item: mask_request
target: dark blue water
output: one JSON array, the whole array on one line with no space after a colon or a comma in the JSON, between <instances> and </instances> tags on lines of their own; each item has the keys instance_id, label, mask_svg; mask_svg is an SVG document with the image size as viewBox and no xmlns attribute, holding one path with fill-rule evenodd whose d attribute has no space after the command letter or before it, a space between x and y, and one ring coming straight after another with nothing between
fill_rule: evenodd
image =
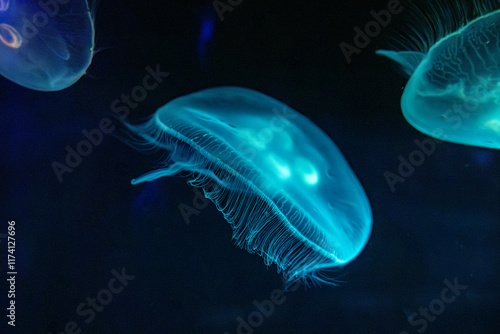
<instances>
[{"instance_id":1,"label":"dark blue water","mask_svg":"<svg viewBox=\"0 0 500 334\"><path fill-rule=\"evenodd\" d=\"M402 23L395 19L347 62L339 46L343 42L353 44L354 29L374 20L369 11L387 9L388 1L235 1L220 17L210 1L125 1L117 2L101 1L96 16L97 46L103 48L95 56L88 75L66 90L52 93L33 92L0 78L1 182L0 260L2 333L374 333L498 333L500 287L500 151L432 141L411 127L402 116L398 102L406 81L387 61L374 55ZM321 127L340 148L365 189L373 208L374 226L369 243L357 259L335 274L339 287L292 287L283 293L284 284L275 266L266 267L260 257L233 246L230 227L211 203L206 205L182 178L165 178L149 184L130 185L130 180L154 168L154 157L143 156L117 140L113 114L137 123L175 97L219 85L236 85L258 90L300 111ZM2 236L13 219L16 233L15 329L7 324L8 305L7 242ZM422 164L406 165L419 151L424 152ZM405 182L387 183L388 172ZM423 142L434 148L426 153L420 146ZM190 208L188 216L178 208Z\"/></svg>"}]
</instances>

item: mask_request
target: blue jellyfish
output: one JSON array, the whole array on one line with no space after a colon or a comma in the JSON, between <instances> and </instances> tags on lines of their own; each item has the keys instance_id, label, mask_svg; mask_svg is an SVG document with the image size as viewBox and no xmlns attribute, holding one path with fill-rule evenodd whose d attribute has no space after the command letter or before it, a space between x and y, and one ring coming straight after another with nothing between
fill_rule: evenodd
<instances>
[{"instance_id":1,"label":"blue jellyfish","mask_svg":"<svg viewBox=\"0 0 500 334\"><path fill-rule=\"evenodd\" d=\"M377 50L377 54L385 56L400 64L407 75L411 76L404 90L401 100L401 109L408 122L415 128L425 134L447 141L467 145L500 149L500 33L500 1L476 1L471 5L457 1L441 1L433 0L416 7L409 3L405 6L410 10L409 34L403 36L398 43L400 51Z\"/></svg>"},{"instance_id":2,"label":"blue jellyfish","mask_svg":"<svg viewBox=\"0 0 500 334\"><path fill-rule=\"evenodd\" d=\"M188 183L203 190L205 197L213 202L233 228L233 237L237 245L264 258L266 265L274 263L288 281L317 282L333 283L325 274L325 270L345 265L357 257L366 244L372 230L372 216L370 204L361 185L340 151L326 134L307 118L278 101L253 90L236 87L221 87L205 90L175 99L159 109L150 120L140 125L126 124L128 137L125 142L141 151L153 152L162 156L159 168L131 181L135 184L185 172L189 175Z\"/></svg>"},{"instance_id":3,"label":"blue jellyfish","mask_svg":"<svg viewBox=\"0 0 500 334\"><path fill-rule=\"evenodd\" d=\"M28 88L41 91L55 91L63 89L73 84L84 74L92 59L94 42L94 36L93 19L86 0L42 0L38 1L0 0L0 74L11 81Z\"/></svg>"}]
</instances>

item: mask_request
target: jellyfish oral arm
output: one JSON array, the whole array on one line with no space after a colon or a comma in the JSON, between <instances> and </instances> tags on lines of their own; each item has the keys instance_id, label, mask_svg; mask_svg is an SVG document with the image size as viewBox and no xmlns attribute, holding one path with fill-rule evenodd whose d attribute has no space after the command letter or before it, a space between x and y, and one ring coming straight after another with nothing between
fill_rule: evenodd
<instances>
[{"instance_id":1,"label":"jellyfish oral arm","mask_svg":"<svg viewBox=\"0 0 500 334\"><path fill-rule=\"evenodd\" d=\"M175 175L184 170L184 165L180 163L176 162L168 166L168 167L155 170L149 172L137 178L135 178L131 180L131 184L134 185L145 182L149 182L157 179L161 177L170 176Z\"/></svg>"},{"instance_id":2,"label":"jellyfish oral arm","mask_svg":"<svg viewBox=\"0 0 500 334\"><path fill-rule=\"evenodd\" d=\"M228 189L230 189L229 185L223 177L219 177L215 172L209 169L200 169L195 153L184 160L175 160L180 158L173 153L170 157L171 164L166 167L151 171L131 180L131 184L134 185L141 183L153 181L162 177L173 176L185 171L191 172L196 175L192 180L187 182L191 185L198 186L200 180L206 181L206 179L210 179Z\"/></svg>"},{"instance_id":3,"label":"jellyfish oral arm","mask_svg":"<svg viewBox=\"0 0 500 334\"><path fill-rule=\"evenodd\" d=\"M413 51L398 51L400 52L395 51L385 50L377 50L376 53L378 55L384 56L394 61L400 65L405 73L409 76L411 76L415 70L424 58L425 54L421 52Z\"/></svg>"}]
</instances>

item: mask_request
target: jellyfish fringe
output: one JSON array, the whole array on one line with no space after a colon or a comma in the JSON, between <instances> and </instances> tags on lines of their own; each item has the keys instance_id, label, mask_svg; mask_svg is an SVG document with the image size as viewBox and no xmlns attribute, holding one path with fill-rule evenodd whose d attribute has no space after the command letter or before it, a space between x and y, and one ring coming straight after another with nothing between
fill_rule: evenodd
<instances>
[{"instance_id":1,"label":"jellyfish fringe","mask_svg":"<svg viewBox=\"0 0 500 334\"><path fill-rule=\"evenodd\" d=\"M500 2L497 0L474 0L470 2L461 0L426 0L420 1L404 0L401 3L404 8L404 14L398 17L404 25L404 32L397 36L393 37L392 44L392 48L396 50L411 50L421 52L426 54L433 45L443 38L460 29L475 19L483 15L493 12L500 7Z\"/></svg>"},{"instance_id":2,"label":"jellyfish fringe","mask_svg":"<svg viewBox=\"0 0 500 334\"><path fill-rule=\"evenodd\" d=\"M233 229L232 236L236 245L262 257L266 265L276 264L278 273L283 272L286 287L297 282L307 285L337 285L339 281L330 275L332 271L337 271L341 262L335 260L334 254L326 255L323 250L306 238L293 227L289 219L293 219L294 225L308 226L307 235L319 235L320 231L315 231L310 219L281 194L269 198L256 186L260 180L258 175L249 164L215 136L208 135L199 129L184 126L181 130L175 127L176 131L166 128L155 116L141 125L132 125L125 123L126 137L118 135L121 140L131 147L143 153L159 155L156 169L134 180L133 184L153 180L160 177L177 175L184 171L190 185L202 189L205 197L213 202ZM230 165L214 157L214 152L208 153L207 147L214 149L218 153L229 157ZM194 138L197 142L188 138Z\"/></svg>"}]
</instances>

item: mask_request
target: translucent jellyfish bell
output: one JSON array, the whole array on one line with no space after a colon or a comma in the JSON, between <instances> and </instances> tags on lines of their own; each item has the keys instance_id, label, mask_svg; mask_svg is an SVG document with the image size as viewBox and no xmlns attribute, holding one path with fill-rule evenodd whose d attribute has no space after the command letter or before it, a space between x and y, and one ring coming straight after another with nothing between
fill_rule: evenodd
<instances>
[{"instance_id":1,"label":"translucent jellyfish bell","mask_svg":"<svg viewBox=\"0 0 500 334\"><path fill-rule=\"evenodd\" d=\"M140 150L158 153L167 158L160 162L160 168L131 181L135 184L189 171L191 185L202 188L206 197L212 201L231 225L236 244L262 256L267 264L275 263L288 280L326 281L327 277L319 275L322 270L346 264L358 256L367 242L372 229L372 213L366 194L347 162L330 138L307 118L278 101L256 91L235 87L222 87L205 90L173 100L158 110L147 123L137 126L127 125L130 137L128 144Z\"/></svg>"},{"instance_id":2,"label":"translucent jellyfish bell","mask_svg":"<svg viewBox=\"0 0 500 334\"><path fill-rule=\"evenodd\" d=\"M9 0L0 0L0 74L10 80L18 84L31 89L43 91L57 91L72 85L84 74L92 59L94 39L93 19L86 0L29 1Z\"/></svg>"},{"instance_id":3,"label":"translucent jellyfish bell","mask_svg":"<svg viewBox=\"0 0 500 334\"><path fill-rule=\"evenodd\" d=\"M424 2L423 9L418 9L407 3L408 8L413 9L413 15L409 15L411 33L405 36L402 43L404 49L414 49L414 51L398 51L378 50L377 54L383 55L399 63L407 74L411 76L404 90L401 101L402 112L409 123L418 130L428 135L451 142L468 145L500 149L500 8L500 3L493 1L477 1L471 6L464 3L432 0Z\"/></svg>"}]
</instances>

